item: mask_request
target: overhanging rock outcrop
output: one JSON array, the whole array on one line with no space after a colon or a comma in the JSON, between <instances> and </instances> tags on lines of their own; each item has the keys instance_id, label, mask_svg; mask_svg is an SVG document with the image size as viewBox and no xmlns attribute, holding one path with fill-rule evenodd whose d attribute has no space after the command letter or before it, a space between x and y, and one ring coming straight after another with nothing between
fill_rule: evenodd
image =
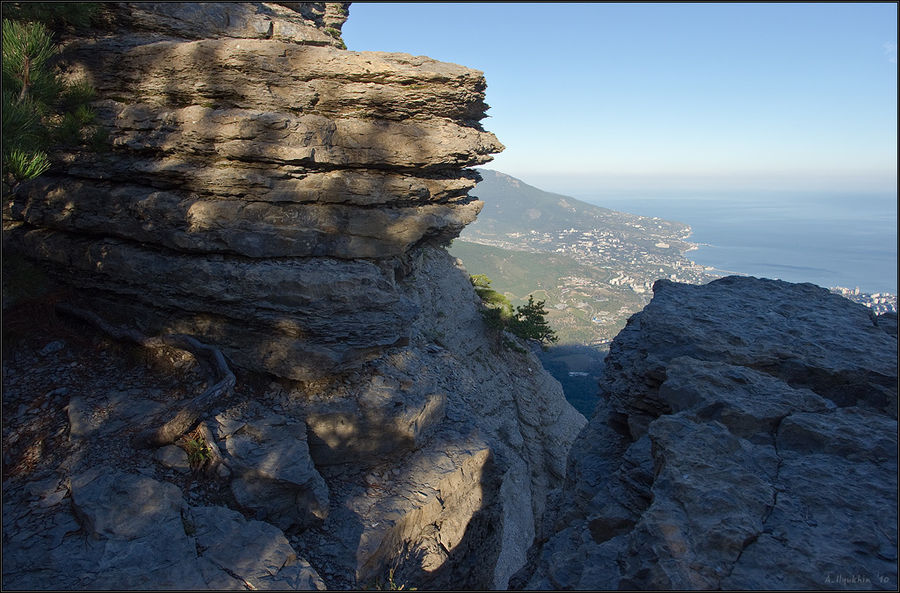
<instances>
[{"instance_id":1,"label":"overhanging rock outcrop","mask_svg":"<svg viewBox=\"0 0 900 593\"><path fill-rule=\"evenodd\" d=\"M751 278L729 277L699 287L658 280L651 303L631 319L612 344L601 386L602 401L570 452L566 486L555 496L557 512L547 518L548 540L532 549L530 565L512 580L517 588L558 589L896 589L897 580L897 338L889 323L883 323L864 307L812 285Z\"/></svg>"},{"instance_id":2,"label":"overhanging rock outcrop","mask_svg":"<svg viewBox=\"0 0 900 593\"><path fill-rule=\"evenodd\" d=\"M310 379L353 367L383 348L407 340L414 306L396 290L396 280L408 269L407 255L416 244L448 241L476 217L482 203L467 194L479 177L466 167L486 163L503 146L477 123L485 116L483 74L461 66L403 54L346 51L337 37L347 12L343 3L219 3L185 4L120 3L106 7L110 32L68 40L62 55L69 76L87 79L97 90L97 124L109 132L109 145L100 150L77 150L58 154L61 165L17 190L6 216L24 224L8 233L8 244L48 264L71 282L95 293L86 305L105 315L127 300L127 315L150 333L185 332L213 338L236 364L291 379Z\"/></svg>"}]
</instances>

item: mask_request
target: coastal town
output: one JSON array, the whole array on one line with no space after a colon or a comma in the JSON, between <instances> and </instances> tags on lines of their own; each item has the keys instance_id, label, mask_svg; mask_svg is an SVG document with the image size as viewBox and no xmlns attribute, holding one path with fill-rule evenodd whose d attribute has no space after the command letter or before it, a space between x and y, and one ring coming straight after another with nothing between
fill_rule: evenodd
<instances>
[{"instance_id":1,"label":"coastal town","mask_svg":"<svg viewBox=\"0 0 900 593\"><path fill-rule=\"evenodd\" d=\"M672 229L654 225L655 219L645 219L638 223L628 223L629 232L623 232L620 224L618 229L600 228L581 229L569 228L554 232L512 232L498 237L472 233L466 238L468 242L539 258L552 253L578 264L578 270L560 266L560 274L554 287L545 283L537 286L537 297L546 300L551 322L567 340L605 349L624 325L629 316L643 308L651 299L653 282L662 278L684 283L701 284L725 276L727 272L700 265L685 256L697 247L688 241L691 230L686 224L673 233ZM876 314L897 311L897 296L889 293L864 293L857 287L852 289L838 286L828 290L870 308ZM523 298L526 294L518 295L516 291L509 296Z\"/></svg>"},{"instance_id":2,"label":"coastal town","mask_svg":"<svg viewBox=\"0 0 900 593\"><path fill-rule=\"evenodd\" d=\"M701 284L725 275L693 262L683 255L695 248L686 239L691 231L689 226L658 219L623 216L637 220L612 220L603 228L567 228L556 231L509 232L501 235L473 232L464 234L465 242L495 248L501 261L496 272L488 271L489 276L498 278L513 300L527 298L528 292L535 291L535 298L547 300L548 318L565 341L606 348L631 315L644 307L651 300L653 282L662 278L685 283ZM512 270L551 265L557 272L552 279L541 281L516 278ZM535 260L532 265L517 263L528 259Z\"/></svg>"},{"instance_id":3,"label":"coastal town","mask_svg":"<svg viewBox=\"0 0 900 593\"><path fill-rule=\"evenodd\" d=\"M874 293L870 294L861 292L859 286L853 289L839 286L829 289L834 293L842 296L870 308L877 315L890 312L897 313L897 295L886 293Z\"/></svg>"},{"instance_id":4,"label":"coastal town","mask_svg":"<svg viewBox=\"0 0 900 593\"><path fill-rule=\"evenodd\" d=\"M597 266L600 262L609 273L599 281L607 285L628 288L638 294L648 293L656 279L663 278L686 283L704 283L722 275L710 267L701 266L686 258L683 254L697 248L686 240L692 230L686 225L680 225L676 235L661 225L655 227L652 222L663 220L643 218L651 224L626 223L632 232L602 228L578 229L570 228L555 232L542 232L536 231L508 233L501 237L489 237L474 233L465 236L467 241L514 251L549 252L568 256L582 265Z\"/></svg>"}]
</instances>

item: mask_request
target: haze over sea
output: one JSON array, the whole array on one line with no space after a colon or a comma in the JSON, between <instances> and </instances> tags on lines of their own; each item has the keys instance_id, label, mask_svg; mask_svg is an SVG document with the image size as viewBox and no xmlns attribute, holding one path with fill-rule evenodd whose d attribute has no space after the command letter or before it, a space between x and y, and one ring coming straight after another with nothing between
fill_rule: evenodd
<instances>
[{"instance_id":1,"label":"haze over sea","mask_svg":"<svg viewBox=\"0 0 900 593\"><path fill-rule=\"evenodd\" d=\"M694 232L688 240L701 246L686 256L700 264L724 271L796 282L809 282L825 287L842 286L870 293L881 292L897 293L897 192L838 193L834 192L775 192L756 191L675 195L625 195L571 194L581 200L615 210L682 222L691 226Z\"/></svg>"}]
</instances>

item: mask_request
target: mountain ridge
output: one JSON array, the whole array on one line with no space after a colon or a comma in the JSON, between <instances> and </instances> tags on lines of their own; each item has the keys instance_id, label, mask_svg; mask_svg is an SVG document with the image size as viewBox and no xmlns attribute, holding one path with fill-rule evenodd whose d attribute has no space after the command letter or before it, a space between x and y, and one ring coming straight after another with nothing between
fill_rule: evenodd
<instances>
[{"instance_id":1,"label":"mountain ridge","mask_svg":"<svg viewBox=\"0 0 900 593\"><path fill-rule=\"evenodd\" d=\"M653 234L645 237L633 232L630 225L639 224L648 225L650 221L658 221L659 226L650 232L686 240L690 234L690 227L684 223L669 221L656 217L647 217L619 211L583 201L573 197L540 189L512 176L493 169L475 168L482 178L473 191L485 204L477 219L461 233L460 238L471 240L480 236L522 232L523 228L544 232L576 227L586 227L593 222L621 232L631 239L636 240L655 238ZM684 248L689 249L692 245L686 242Z\"/></svg>"}]
</instances>

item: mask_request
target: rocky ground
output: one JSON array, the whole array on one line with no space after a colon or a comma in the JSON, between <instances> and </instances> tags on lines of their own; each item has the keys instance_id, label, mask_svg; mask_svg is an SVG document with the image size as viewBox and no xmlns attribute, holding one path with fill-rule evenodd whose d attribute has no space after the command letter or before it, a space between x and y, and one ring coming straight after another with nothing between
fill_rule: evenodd
<instances>
[{"instance_id":1,"label":"rocky ground","mask_svg":"<svg viewBox=\"0 0 900 593\"><path fill-rule=\"evenodd\" d=\"M296 551L282 532L269 524L247 518L230 509L243 509L225 480L192 467L184 450L175 446L158 450L134 449L130 439L153 422L154 413L205 388L204 372L189 354L173 350L155 353L114 342L91 328L74 320L57 318L44 310L45 322L4 339L3 382L3 588L37 589L103 588L105 584L119 586L246 588L280 581L291 588L324 588L324 583ZM220 405L224 409L251 392L264 402L268 387L245 379L234 397Z\"/></svg>"},{"instance_id":2,"label":"rocky ground","mask_svg":"<svg viewBox=\"0 0 900 593\"><path fill-rule=\"evenodd\" d=\"M65 589L117 587L245 589L260 588L354 589L355 550L326 530L305 530L288 522L283 531L269 523L251 519L256 516L278 522L263 510L241 503L230 486L229 469L210 473L192 463L183 447L169 446L158 450L134 449L130 439L149 426L154 413L201 391L207 386L203 371L191 355L178 350L152 351L114 341L78 320L56 316L44 307L42 314L50 320L4 341L3 380L3 588L30 589ZM239 377L237 390L211 412L226 422L251 410L263 416L284 411L289 399L283 386L246 375ZM335 465L322 468L335 501L381 494L400 469ZM330 525L355 520L336 503ZM300 548L319 570L301 558Z\"/></svg>"}]
</instances>

